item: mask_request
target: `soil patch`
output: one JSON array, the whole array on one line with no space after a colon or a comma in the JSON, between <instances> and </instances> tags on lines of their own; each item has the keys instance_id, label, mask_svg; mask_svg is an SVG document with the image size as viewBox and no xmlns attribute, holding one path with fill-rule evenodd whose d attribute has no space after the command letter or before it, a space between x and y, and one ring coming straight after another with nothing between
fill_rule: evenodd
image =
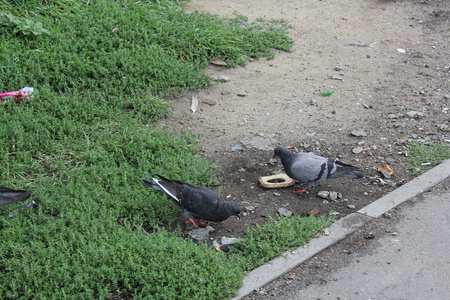
<instances>
[{"instance_id":1,"label":"soil patch","mask_svg":"<svg viewBox=\"0 0 450 300\"><path fill-rule=\"evenodd\" d=\"M211 233L212 239L218 240L223 236L240 236L247 227L268 221L268 216L275 217L279 208L289 209L293 214L304 216L315 207L324 214L334 210L342 217L368 204L413 178L402 166L404 147L415 141L449 140L449 125L448 114L450 94L449 87L449 5L447 1L319 1L315 0L295 1L271 1L267 0L223 1L198 0L188 3L188 10L197 10L231 16L235 10L253 20L259 17L288 20L294 27L289 34L295 40L294 51L290 53L277 51L275 59L252 61L246 67L230 68L211 65L207 71L212 76L228 76L230 81L216 84L198 93L199 109L192 117L190 110L191 94L179 99L170 99L176 119L162 120L159 125L191 131L203 135L201 153L217 163L222 169L220 181L223 188L221 195L225 198L237 202L241 207L252 206L257 208L240 219L233 217L220 224L214 224L215 232ZM279 159L272 160L273 150L277 145L294 145L299 151L312 152L358 166L368 174L360 180L339 179L329 180L315 185L309 194L300 196L292 193L294 187L279 189L265 189L259 183L257 178L283 171ZM316 195L320 190L335 191L343 195L338 201L324 200ZM386 163L395 171L389 180L382 177L376 168ZM323 98L319 93L333 90L334 94ZM351 133L355 130L363 131L366 136L356 136ZM201 103L207 99L216 105Z\"/></svg>"}]
</instances>

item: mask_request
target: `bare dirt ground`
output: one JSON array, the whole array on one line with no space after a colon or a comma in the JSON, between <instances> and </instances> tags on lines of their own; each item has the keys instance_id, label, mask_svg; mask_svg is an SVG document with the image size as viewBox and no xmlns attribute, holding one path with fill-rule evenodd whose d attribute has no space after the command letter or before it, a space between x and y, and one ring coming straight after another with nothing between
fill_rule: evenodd
<instances>
[{"instance_id":1,"label":"bare dirt ground","mask_svg":"<svg viewBox=\"0 0 450 300\"><path fill-rule=\"evenodd\" d=\"M254 20L260 17L270 19L287 19L293 27L288 34L296 41L292 53L277 51L274 59L249 62L246 67L228 68L211 65L207 70L210 75L230 77L230 81L216 84L198 93L199 101L212 98L217 105L200 104L196 113L191 117L190 105L192 93L180 99L170 99L176 118L162 121L160 125L187 130L203 135L202 144L203 155L218 163L222 170L222 196L244 207L253 205L256 209L240 219L233 217L220 224L213 225L216 230L210 236L217 240L223 236L241 236L246 227L267 221L269 215L275 218L278 208L285 208L297 215L304 216L315 207L324 214L332 210L338 212L340 217L359 209L413 178L402 166L403 148L414 141L449 140L449 56L449 2L445 0L402 1L374 0L283 0L233 0L227 1L193 0L186 9L231 16L235 11ZM358 166L367 172L367 177L358 180L336 179L316 184L307 195L292 194L294 187L278 189L264 189L258 182L258 177L283 171L279 160L271 160L275 146L294 144L299 151L312 152ZM325 201L316 194L320 190L336 191L343 195L338 201ZM395 171L391 179L381 179L376 167L386 163ZM358 137L351 134L355 130L362 130L367 136ZM321 97L319 91L326 92L331 90L336 92L328 97ZM243 150L231 151L235 145L240 145ZM363 152L355 154L352 150L361 147ZM341 80L332 78L337 75Z\"/></svg>"}]
</instances>

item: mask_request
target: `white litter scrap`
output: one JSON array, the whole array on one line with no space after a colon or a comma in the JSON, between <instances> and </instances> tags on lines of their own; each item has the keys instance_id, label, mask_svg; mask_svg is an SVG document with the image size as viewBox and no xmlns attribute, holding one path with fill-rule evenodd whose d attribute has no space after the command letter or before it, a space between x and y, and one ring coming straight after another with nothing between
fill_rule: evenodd
<instances>
[{"instance_id":1,"label":"white litter scrap","mask_svg":"<svg viewBox=\"0 0 450 300\"><path fill-rule=\"evenodd\" d=\"M196 94L194 93L192 97L191 108L192 112L192 116L196 111L198 106L198 99Z\"/></svg>"}]
</instances>

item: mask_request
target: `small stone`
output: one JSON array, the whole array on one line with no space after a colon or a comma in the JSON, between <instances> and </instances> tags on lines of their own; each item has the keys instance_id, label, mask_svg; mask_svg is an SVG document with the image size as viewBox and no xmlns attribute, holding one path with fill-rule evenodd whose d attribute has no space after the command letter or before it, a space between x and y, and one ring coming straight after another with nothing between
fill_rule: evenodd
<instances>
[{"instance_id":1,"label":"small stone","mask_svg":"<svg viewBox=\"0 0 450 300\"><path fill-rule=\"evenodd\" d=\"M367 135L364 131L360 130L354 130L350 133L354 136L359 137L366 137Z\"/></svg>"},{"instance_id":2,"label":"small stone","mask_svg":"<svg viewBox=\"0 0 450 300\"><path fill-rule=\"evenodd\" d=\"M236 238L232 238L222 237L221 240L222 247L221 247L223 251L227 252L229 251L231 247L235 246L237 239Z\"/></svg>"},{"instance_id":3,"label":"small stone","mask_svg":"<svg viewBox=\"0 0 450 300\"><path fill-rule=\"evenodd\" d=\"M390 119L397 119L398 118L396 114L389 114L387 117Z\"/></svg>"},{"instance_id":4,"label":"small stone","mask_svg":"<svg viewBox=\"0 0 450 300\"><path fill-rule=\"evenodd\" d=\"M236 94L240 97L244 97L248 95L246 92L240 92Z\"/></svg>"},{"instance_id":5,"label":"small stone","mask_svg":"<svg viewBox=\"0 0 450 300\"><path fill-rule=\"evenodd\" d=\"M448 124L442 123L444 124L439 125L439 130L444 131L449 131L449 127Z\"/></svg>"},{"instance_id":6,"label":"small stone","mask_svg":"<svg viewBox=\"0 0 450 300\"><path fill-rule=\"evenodd\" d=\"M337 80L342 80L342 77L335 75L334 75L330 77L330 79Z\"/></svg>"},{"instance_id":7,"label":"small stone","mask_svg":"<svg viewBox=\"0 0 450 300\"><path fill-rule=\"evenodd\" d=\"M313 106L317 106L317 101L315 99L311 99L309 103L309 104Z\"/></svg>"},{"instance_id":8,"label":"small stone","mask_svg":"<svg viewBox=\"0 0 450 300\"><path fill-rule=\"evenodd\" d=\"M328 197L330 193L329 191L319 191L317 194L317 196L322 197L320 198L328 199Z\"/></svg>"},{"instance_id":9,"label":"small stone","mask_svg":"<svg viewBox=\"0 0 450 300\"><path fill-rule=\"evenodd\" d=\"M292 212L284 208L279 208L277 211L280 215L284 217L288 217L292 216Z\"/></svg>"},{"instance_id":10,"label":"small stone","mask_svg":"<svg viewBox=\"0 0 450 300\"><path fill-rule=\"evenodd\" d=\"M255 209L255 207L253 206L246 206L244 207L246 211L246 212L250 213L254 213Z\"/></svg>"},{"instance_id":11,"label":"small stone","mask_svg":"<svg viewBox=\"0 0 450 300\"><path fill-rule=\"evenodd\" d=\"M273 195L276 196L281 196L281 194L277 192L274 192Z\"/></svg>"},{"instance_id":12,"label":"small stone","mask_svg":"<svg viewBox=\"0 0 450 300\"><path fill-rule=\"evenodd\" d=\"M373 239L375 238L375 234L372 232L370 232L364 235L365 240L366 239Z\"/></svg>"},{"instance_id":13,"label":"small stone","mask_svg":"<svg viewBox=\"0 0 450 300\"><path fill-rule=\"evenodd\" d=\"M350 205L352 204L348 205L347 204L347 208L351 209L355 209L356 208L355 205Z\"/></svg>"},{"instance_id":14,"label":"small stone","mask_svg":"<svg viewBox=\"0 0 450 300\"><path fill-rule=\"evenodd\" d=\"M194 241L194 242L199 243L205 241L207 241L209 238L209 233L210 231L206 228L197 228L189 231L188 234Z\"/></svg>"},{"instance_id":15,"label":"small stone","mask_svg":"<svg viewBox=\"0 0 450 300\"><path fill-rule=\"evenodd\" d=\"M423 116L423 113L416 111L411 111L407 112L407 114L409 117L418 118Z\"/></svg>"},{"instance_id":16,"label":"small stone","mask_svg":"<svg viewBox=\"0 0 450 300\"><path fill-rule=\"evenodd\" d=\"M325 200L324 199L322 203L325 204L329 204L329 201Z\"/></svg>"},{"instance_id":17,"label":"small stone","mask_svg":"<svg viewBox=\"0 0 450 300\"><path fill-rule=\"evenodd\" d=\"M216 101L212 100L214 99L209 98L205 99L201 102L207 104L211 106L212 106L216 105Z\"/></svg>"},{"instance_id":18,"label":"small stone","mask_svg":"<svg viewBox=\"0 0 450 300\"><path fill-rule=\"evenodd\" d=\"M329 194L329 196L328 196L330 200L335 201L337 201L338 197L338 193L333 191L330 191Z\"/></svg>"},{"instance_id":19,"label":"small stone","mask_svg":"<svg viewBox=\"0 0 450 300\"><path fill-rule=\"evenodd\" d=\"M233 146L231 150L232 151L241 151L242 150L242 146L240 144L236 144L238 145Z\"/></svg>"},{"instance_id":20,"label":"small stone","mask_svg":"<svg viewBox=\"0 0 450 300\"><path fill-rule=\"evenodd\" d=\"M385 212L383 216L386 218L392 218L392 215L388 212L386 212L386 214Z\"/></svg>"},{"instance_id":21,"label":"small stone","mask_svg":"<svg viewBox=\"0 0 450 300\"><path fill-rule=\"evenodd\" d=\"M228 76L222 75L218 76L211 76L211 80L216 81L229 82L231 80Z\"/></svg>"},{"instance_id":22,"label":"small stone","mask_svg":"<svg viewBox=\"0 0 450 300\"><path fill-rule=\"evenodd\" d=\"M208 225L205 227L209 232L214 232L215 230L212 226Z\"/></svg>"},{"instance_id":23,"label":"small stone","mask_svg":"<svg viewBox=\"0 0 450 300\"><path fill-rule=\"evenodd\" d=\"M406 50L402 48L397 48L397 51L401 53L406 53Z\"/></svg>"},{"instance_id":24,"label":"small stone","mask_svg":"<svg viewBox=\"0 0 450 300\"><path fill-rule=\"evenodd\" d=\"M360 147L355 147L357 148L352 149L352 151L354 154L358 154L364 151L364 148Z\"/></svg>"}]
</instances>

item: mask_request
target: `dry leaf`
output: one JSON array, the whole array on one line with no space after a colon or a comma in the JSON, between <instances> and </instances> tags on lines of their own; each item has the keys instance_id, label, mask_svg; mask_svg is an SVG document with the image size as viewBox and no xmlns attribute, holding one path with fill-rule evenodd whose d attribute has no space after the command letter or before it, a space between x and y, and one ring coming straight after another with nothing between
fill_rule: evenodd
<instances>
[{"instance_id":1,"label":"dry leaf","mask_svg":"<svg viewBox=\"0 0 450 300\"><path fill-rule=\"evenodd\" d=\"M215 65L222 66L227 66L227 63L222 60L218 59L216 60L211 60L210 63Z\"/></svg>"},{"instance_id":2,"label":"dry leaf","mask_svg":"<svg viewBox=\"0 0 450 300\"><path fill-rule=\"evenodd\" d=\"M393 169L392 169L386 164L383 165L378 167L378 172L382 173L383 171L387 171L389 174L390 175L394 174L393 173Z\"/></svg>"},{"instance_id":3,"label":"dry leaf","mask_svg":"<svg viewBox=\"0 0 450 300\"><path fill-rule=\"evenodd\" d=\"M308 215L312 214L316 215L320 214L320 210L319 212L317 208L313 208L309 213L308 211Z\"/></svg>"},{"instance_id":4,"label":"dry leaf","mask_svg":"<svg viewBox=\"0 0 450 300\"><path fill-rule=\"evenodd\" d=\"M215 246L216 251L220 252L224 252L223 251L221 248L220 242L219 244L218 242L214 240L213 243L214 248Z\"/></svg>"},{"instance_id":5,"label":"dry leaf","mask_svg":"<svg viewBox=\"0 0 450 300\"><path fill-rule=\"evenodd\" d=\"M192 112L192 116L196 111L198 106L198 99L196 94L194 93L192 97L191 108Z\"/></svg>"}]
</instances>

